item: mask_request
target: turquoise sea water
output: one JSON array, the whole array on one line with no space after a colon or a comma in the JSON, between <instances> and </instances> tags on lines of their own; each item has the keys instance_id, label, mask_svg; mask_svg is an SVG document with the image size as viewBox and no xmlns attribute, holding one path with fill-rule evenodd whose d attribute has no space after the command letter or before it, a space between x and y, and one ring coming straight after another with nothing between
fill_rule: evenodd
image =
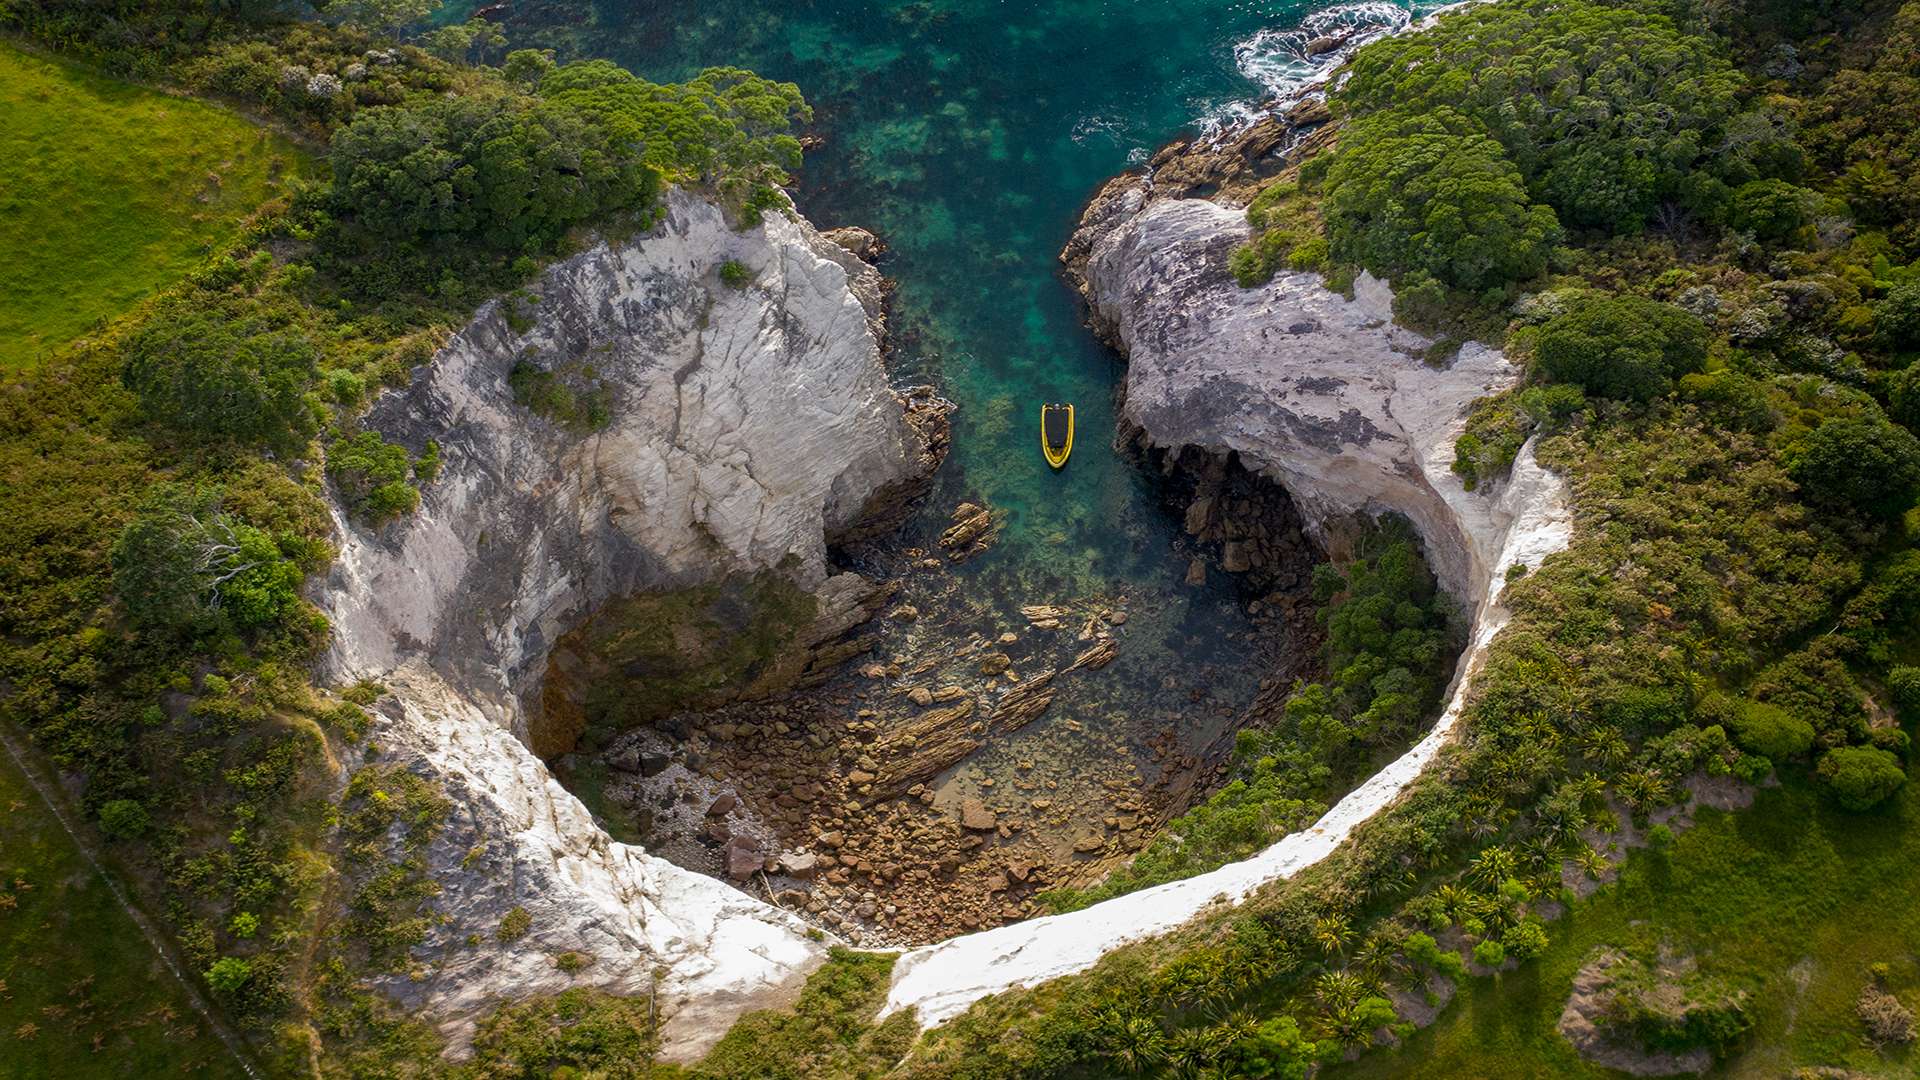
<instances>
[{"instance_id":1,"label":"turquoise sea water","mask_svg":"<svg viewBox=\"0 0 1920 1080\"><path fill-rule=\"evenodd\" d=\"M817 110L814 132L826 141L810 153L797 191L801 209L822 228L851 223L873 228L893 247L883 271L896 280L902 378L935 381L959 406L950 488L984 496L1009 519L1000 551L984 565L1013 561L1069 580L1146 574L1114 528L1141 515L1141 485L1134 469L1110 450L1115 362L1084 330L1074 300L1057 277L1057 255L1085 201L1101 183L1182 132L1313 68L1295 59L1305 39L1341 25L1405 22L1409 3L1333 4L1292 0L699 0L605 0L534 7L515 22L545 24L531 36L512 26L516 47L549 33L565 54L607 56L653 79L676 79L710 65L737 65L798 84ZM1037 409L1042 400L1073 400L1080 430L1072 463L1062 475L1050 473L1037 451Z\"/></svg>"},{"instance_id":2,"label":"turquoise sea water","mask_svg":"<svg viewBox=\"0 0 1920 1080\"><path fill-rule=\"evenodd\" d=\"M1437 5L1381 2L1338 5L1287 0L1063 0L1049 4L986 0L604 0L593 5L517 0L508 30L514 47L554 45L564 58L607 56L656 81L683 78L706 66L737 65L798 84L817 111L813 132L825 141L809 152L796 192L800 209L819 226L865 225L892 246L881 270L896 281L894 366L902 383L931 382L956 403L954 448L937 493L909 539L929 546L956 501L984 499L1007 523L995 548L958 569L972 611L964 628L990 636L1021 625L1021 603L1125 602L1131 616L1120 660L1101 673L1077 673L1040 725L982 758L1035 756L1069 719L1115 751L1171 727L1196 751L1252 696L1262 666L1232 590L1219 580L1200 590L1181 585L1189 554L1151 479L1113 450L1113 392L1122 368L1084 327L1077 301L1059 278L1057 257L1085 202L1100 185L1175 136L1223 118L1319 69L1303 50L1310 38L1346 27L1394 25ZM1052 473L1038 452L1038 406L1048 400L1072 400L1079 414L1075 450L1066 470Z\"/></svg>"}]
</instances>

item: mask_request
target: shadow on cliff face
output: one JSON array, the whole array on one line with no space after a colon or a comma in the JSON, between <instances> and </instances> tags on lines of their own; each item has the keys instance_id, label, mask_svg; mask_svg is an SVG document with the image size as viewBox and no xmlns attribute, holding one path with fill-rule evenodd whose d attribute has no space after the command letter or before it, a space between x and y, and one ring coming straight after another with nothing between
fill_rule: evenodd
<instances>
[{"instance_id":1,"label":"shadow on cliff face","mask_svg":"<svg viewBox=\"0 0 1920 1080\"><path fill-rule=\"evenodd\" d=\"M803 642L804 631L819 611L815 598L777 570L736 576L686 589L643 593L609 603L557 642L549 655L537 716L529 722L529 741L534 752L548 759L575 751L584 736L592 749L616 732L662 720L676 711L714 707L737 698L786 688L813 658Z\"/></svg>"}]
</instances>

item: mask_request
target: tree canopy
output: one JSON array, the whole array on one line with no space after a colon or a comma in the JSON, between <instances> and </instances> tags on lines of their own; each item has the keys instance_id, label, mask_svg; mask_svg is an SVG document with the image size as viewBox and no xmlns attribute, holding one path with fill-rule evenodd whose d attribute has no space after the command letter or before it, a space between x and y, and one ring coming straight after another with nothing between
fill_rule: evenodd
<instances>
[{"instance_id":1,"label":"tree canopy","mask_svg":"<svg viewBox=\"0 0 1920 1080\"><path fill-rule=\"evenodd\" d=\"M1872 518L1893 518L1910 508L1920 487L1920 439L1876 413L1872 416L1832 418L1813 430L1789 452L1789 474L1812 502L1852 509Z\"/></svg>"},{"instance_id":2,"label":"tree canopy","mask_svg":"<svg viewBox=\"0 0 1920 1080\"><path fill-rule=\"evenodd\" d=\"M800 161L801 147L790 128L812 115L797 89L735 68L711 68L684 84L654 84L600 59L555 67L525 50L509 60L519 90L480 96L438 97L363 111L332 137L333 212L375 242L448 240L508 253L538 253L551 249L569 228L610 214L648 208L666 180L710 185L747 210L784 203L776 191Z\"/></svg>"},{"instance_id":3,"label":"tree canopy","mask_svg":"<svg viewBox=\"0 0 1920 1080\"><path fill-rule=\"evenodd\" d=\"M1708 333L1699 320L1675 307L1634 296L1618 296L1586 303L1555 317L1541 327L1536 341L1536 359L1542 373L1552 381L1576 384L1589 394L1643 402L1666 392L1677 377L1700 370L1706 358Z\"/></svg>"},{"instance_id":4,"label":"tree canopy","mask_svg":"<svg viewBox=\"0 0 1920 1080\"><path fill-rule=\"evenodd\" d=\"M1455 109L1498 143L1528 185L1532 200L1551 206L1569 226L1636 232L1664 200L1688 199L1696 169L1737 184L1794 164L1795 153L1771 123L1740 124L1738 139L1729 139L1745 81L1712 38L1682 33L1669 19L1624 7L1573 0L1530 0L1520 3L1479 6L1450 15L1429 32L1386 38L1357 52L1350 77L1335 101L1357 118L1394 110L1420 116Z\"/></svg>"},{"instance_id":5,"label":"tree canopy","mask_svg":"<svg viewBox=\"0 0 1920 1080\"><path fill-rule=\"evenodd\" d=\"M1459 288L1476 290L1534 277L1543 272L1561 231L1552 209L1530 203L1524 180L1497 142L1450 108L1423 115L1399 109L1353 123L1326 176L1324 209L1334 256L1395 276L1419 270Z\"/></svg>"},{"instance_id":6,"label":"tree canopy","mask_svg":"<svg viewBox=\"0 0 1920 1080\"><path fill-rule=\"evenodd\" d=\"M1869 809L1883 801L1906 784L1906 775L1896 754L1873 747L1842 747L1830 751L1822 757L1819 766L1819 774L1834 790L1843 807L1857 811Z\"/></svg>"},{"instance_id":7,"label":"tree canopy","mask_svg":"<svg viewBox=\"0 0 1920 1080\"><path fill-rule=\"evenodd\" d=\"M208 440L230 440L287 454L299 450L319 429L304 391L313 378L317 349L299 330L278 326L258 313L236 316L217 308L206 310L179 310L152 320L125 347L122 381L138 398L145 414L178 430Z\"/></svg>"}]
</instances>

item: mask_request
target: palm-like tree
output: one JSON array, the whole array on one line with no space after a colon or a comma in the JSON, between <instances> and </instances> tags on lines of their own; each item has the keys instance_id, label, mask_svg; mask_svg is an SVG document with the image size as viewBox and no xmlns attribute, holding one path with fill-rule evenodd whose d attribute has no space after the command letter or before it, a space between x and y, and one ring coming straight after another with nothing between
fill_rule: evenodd
<instances>
[{"instance_id":1,"label":"palm-like tree","mask_svg":"<svg viewBox=\"0 0 1920 1080\"><path fill-rule=\"evenodd\" d=\"M1518 854L1521 863L1534 875L1556 872L1565 851L1579 842L1575 838L1543 835L1531 839L1521 845Z\"/></svg>"},{"instance_id":2,"label":"palm-like tree","mask_svg":"<svg viewBox=\"0 0 1920 1080\"><path fill-rule=\"evenodd\" d=\"M1476 914L1479 904L1478 898L1468 890L1457 885L1449 883L1441 886L1434 893L1435 900L1441 910L1453 923L1459 923Z\"/></svg>"},{"instance_id":3,"label":"palm-like tree","mask_svg":"<svg viewBox=\"0 0 1920 1080\"><path fill-rule=\"evenodd\" d=\"M1599 726L1584 733L1580 740L1581 751L1586 757L1609 768L1616 767L1625 761L1631 752L1630 746L1617 728L1610 726Z\"/></svg>"},{"instance_id":4,"label":"palm-like tree","mask_svg":"<svg viewBox=\"0 0 1920 1080\"><path fill-rule=\"evenodd\" d=\"M1574 858L1577 865L1589 877L1597 879L1612 867L1611 861L1601 852L1591 845L1582 845L1581 849L1576 852Z\"/></svg>"},{"instance_id":5,"label":"palm-like tree","mask_svg":"<svg viewBox=\"0 0 1920 1080\"><path fill-rule=\"evenodd\" d=\"M1637 813L1670 801L1670 787L1662 776L1655 770L1635 770L1620 777L1618 787L1622 801Z\"/></svg>"},{"instance_id":6,"label":"palm-like tree","mask_svg":"<svg viewBox=\"0 0 1920 1080\"><path fill-rule=\"evenodd\" d=\"M1362 1045L1371 1040L1373 1032L1367 1015L1358 1002L1354 1001L1323 1010L1318 1023L1323 1036L1332 1039L1343 1048Z\"/></svg>"},{"instance_id":7,"label":"palm-like tree","mask_svg":"<svg viewBox=\"0 0 1920 1080\"><path fill-rule=\"evenodd\" d=\"M1366 995L1367 987L1357 975L1345 970L1324 972L1315 981L1315 999L1325 1009L1331 1010L1355 1004Z\"/></svg>"},{"instance_id":8,"label":"palm-like tree","mask_svg":"<svg viewBox=\"0 0 1920 1080\"><path fill-rule=\"evenodd\" d=\"M1467 871L1467 879L1491 890L1496 890L1507 880L1513 877L1518 871L1518 863L1512 851L1500 845L1493 845L1482 850L1472 860Z\"/></svg>"},{"instance_id":9,"label":"palm-like tree","mask_svg":"<svg viewBox=\"0 0 1920 1080\"><path fill-rule=\"evenodd\" d=\"M1347 919L1343 916L1336 914L1315 918L1313 936L1323 953L1330 957L1342 955L1353 939L1354 933Z\"/></svg>"},{"instance_id":10,"label":"palm-like tree","mask_svg":"<svg viewBox=\"0 0 1920 1080\"><path fill-rule=\"evenodd\" d=\"M1586 774L1566 782L1562 789L1578 801L1582 808L1590 812L1604 807L1606 786L1603 778L1594 774Z\"/></svg>"},{"instance_id":11,"label":"palm-like tree","mask_svg":"<svg viewBox=\"0 0 1920 1080\"><path fill-rule=\"evenodd\" d=\"M1405 971L1405 965L1400 956L1398 945L1385 935L1376 933L1368 937L1357 950L1354 961L1356 967L1374 982L1380 983Z\"/></svg>"},{"instance_id":12,"label":"palm-like tree","mask_svg":"<svg viewBox=\"0 0 1920 1080\"><path fill-rule=\"evenodd\" d=\"M1167 1043L1165 1034L1159 1023L1146 1016L1123 1014L1119 1009L1109 1006L1098 1015L1094 1036L1105 1057L1126 1073L1141 1074L1161 1067L1166 1061Z\"/></svg>"},{"instance_id":13,"label":"palm-like tree","mask_svg":"<svg viewBox=\"0 0 1920 1080\"><path fill-rule=\"evenodd\" d=\"M1251 1010L1245 1007L1227 1008L1216 1006L1206 1009L1206 1014L1211 1023L1209 1028L1210 1036L1219 1046L1224 1047L1250 1037L1256 1033L1260 1025L1260 1018Z\"/></svg>"},{"instance_id":14,"label":"palm-like tree","mask_svg":"<svg viewBox=\"0 0 1920 1080\"><path fill-rule=\"evenodd\" d=\"M1216 1032L1208 1028L1190 1027L1177 1030L1166 1042L1166 1062L1176 1069L1200 1069L1212 1064L1227 1044L1220 1041Z\"/></svg>"}]
</instances>

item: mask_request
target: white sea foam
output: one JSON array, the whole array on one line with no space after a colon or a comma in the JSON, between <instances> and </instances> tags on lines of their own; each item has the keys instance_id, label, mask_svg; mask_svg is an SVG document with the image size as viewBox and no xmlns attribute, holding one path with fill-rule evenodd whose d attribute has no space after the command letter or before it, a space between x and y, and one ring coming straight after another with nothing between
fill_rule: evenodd
<instances>
[{"instance_id":1,"label":"white sea foam","mask_svg":"<svg viewBox=\"0 0 1920 1080\"><path fill-rule=\"evenodd\" d=\"M1224 103L1208 111L1196 122L1203 133L1214 134L1274 112L1284 111L1299 101L1323 93L1328 79L1356 50L1366 44L1426 22L1446 11L1483 0L1463 0L1453 3L1418 2L1410 4L1381 0L1365 0L1333 6L1307 15L1297 26L1264 29L1233 46L1236 67L1244 77L1261 89L1257 97ZM1310 43L1329 38L1339 39L1339 46L1316 55L1309 54Z\"/></svg>"}]
</instances>

